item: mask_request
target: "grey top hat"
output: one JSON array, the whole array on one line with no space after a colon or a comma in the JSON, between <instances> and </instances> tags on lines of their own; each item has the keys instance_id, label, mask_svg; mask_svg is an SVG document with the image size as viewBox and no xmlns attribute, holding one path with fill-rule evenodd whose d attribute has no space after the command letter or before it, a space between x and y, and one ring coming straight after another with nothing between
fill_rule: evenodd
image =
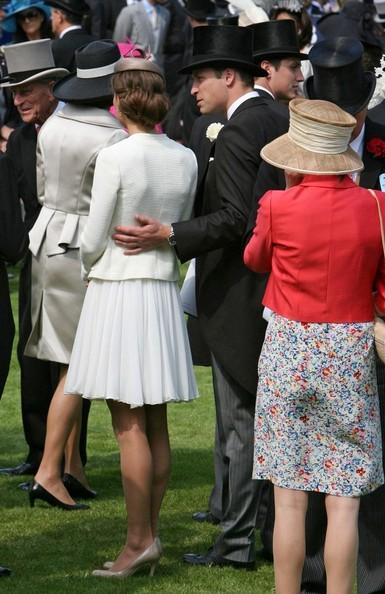
<instances>
[{"instance_id":1,"label":"grey top hat","mask_svg":"<svg viewBox=\"0 0 385 594\"><path fill-rule=\"evenodd\" d=\"M0 87L13 87L18 86L32 82L37 82L44 79L59 79L70 73L65 68L56 68L52 52L50 39L39 40L3 46L8 75L0 79Z\"/></svg>"}]
</instances>

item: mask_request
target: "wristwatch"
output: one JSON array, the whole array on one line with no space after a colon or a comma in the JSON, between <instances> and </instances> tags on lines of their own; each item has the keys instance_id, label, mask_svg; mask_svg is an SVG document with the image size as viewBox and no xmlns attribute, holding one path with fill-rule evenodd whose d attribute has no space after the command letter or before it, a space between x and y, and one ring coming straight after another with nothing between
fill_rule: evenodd
<instances>
[{"instance_id":1,"label":"wristwatch","mask_svg":"<svg viewBox=\"0 0 385 594\"><path fill-rule=\"evenodd\" d=\"M171 231L167 239L170 246L171 247L175 248L176 246L176 240L174 232L172 225L171 226Z\"/></svg>"}]
</instances>

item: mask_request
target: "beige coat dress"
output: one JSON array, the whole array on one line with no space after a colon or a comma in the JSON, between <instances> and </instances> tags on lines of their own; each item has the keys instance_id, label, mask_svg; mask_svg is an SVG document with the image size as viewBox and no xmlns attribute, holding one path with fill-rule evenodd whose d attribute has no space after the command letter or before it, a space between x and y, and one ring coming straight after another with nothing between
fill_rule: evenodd
<instances>
[{"instance_id":1,"label":"beige coat dress","mask_svg":"<svg viewBox=\"0 0 385 594\"><path fill-rule=\"evenodd\" d=\"M37 151L37 176L38 196L42 206L39 216L30 233L30 249L32 253L32 330L24 354L33 357L68 364L85 293L86 285L82 279L79 252L81 234L85 225L89 210L96 157L102 148L114 144L127 136L120 123L109 112L97 108L67 104L63 109L49 118L39 132Z\"/></svg>"}]
</instances>

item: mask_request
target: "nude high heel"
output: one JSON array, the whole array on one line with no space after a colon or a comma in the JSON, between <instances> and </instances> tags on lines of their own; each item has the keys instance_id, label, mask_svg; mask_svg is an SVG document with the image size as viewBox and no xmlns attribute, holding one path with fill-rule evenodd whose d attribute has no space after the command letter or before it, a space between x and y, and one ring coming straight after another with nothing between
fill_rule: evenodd
<instances>
[{"instance_id":1,"label":"nude high heel","mask_svg":"<svg viewBox=\"0 0 385 594\"><path fill-rule=\"evenodd\" d=\"M150 576L153 576L161 554L159 549L159 545L156 538L153 543L140 555L135 560L129 567L119 571L111 571L111 569L106 569L94 570L91 576L110 578L124 578L134 574L134 573L146 565L150 565Z\"/></svg>"},{"instance_id":2,"label":"nude high heel","mask_svg":"<svg viewBox=\"0 0 385 594\"><path fill-rule=\"evenodd\" d=\"M154 539L154 543L156 543L158 548L159 553L160 557L163 553L163 547L162 545L159 537L157 537ZM103 569L109 569L114 565L114 561L106 561L103 565Z\"/></svg>"}]
</instances>

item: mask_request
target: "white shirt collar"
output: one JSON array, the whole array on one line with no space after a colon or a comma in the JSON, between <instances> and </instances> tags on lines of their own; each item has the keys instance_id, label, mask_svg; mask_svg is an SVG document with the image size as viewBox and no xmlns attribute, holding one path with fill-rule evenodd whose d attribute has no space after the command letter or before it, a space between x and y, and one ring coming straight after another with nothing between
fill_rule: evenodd
<instances>
[{"instance_id":1,"label":"white shirt collar","mask_svg":"<svg viewBox=\"0 0 385 594\"><path fill-rule=\"evenodd\" d=\"M271 91L264 87L260 85L256 84L254 85L254 89L258 94L258 96L260 96L258 92L260 90L261 90L271 95L271 96L275 101L275 97Z\"/></svg>"},{"instance_id":2,"label":"white shirt collar","mask_svg":"<svg viewBox=\"0 0 385 594\"><path fill-rule=\"evenodd\" d=\"M249 92L244 94L231 104L227 111L227 119L229 120L239 106L243 103L249 99L253 98L258 97L258 93L255 91L251 91Z\"/></svg>"},{"instance_id":3,"label":"white shirt collar","mask_svg":"<svg viewBox=\"0 0 385 594\"><path fill-rule=\"evenodd\" d=\"M364 142L365 128L365 124L364 124L358 136L350 143L350 147L361 157L363 156Z\"/></svg>"},{"instance_id":4,"label":"white shirt collar","mask_svg":"<svg viewBox=\"0 0 385 594\"><path fill-rule=\"evenodd\" d=\"M79 25L74 25L65 29L60 33L59 38L60 39L67 33L73 30L81 29L82 27Z\"/></svg>"}]
</instances>

